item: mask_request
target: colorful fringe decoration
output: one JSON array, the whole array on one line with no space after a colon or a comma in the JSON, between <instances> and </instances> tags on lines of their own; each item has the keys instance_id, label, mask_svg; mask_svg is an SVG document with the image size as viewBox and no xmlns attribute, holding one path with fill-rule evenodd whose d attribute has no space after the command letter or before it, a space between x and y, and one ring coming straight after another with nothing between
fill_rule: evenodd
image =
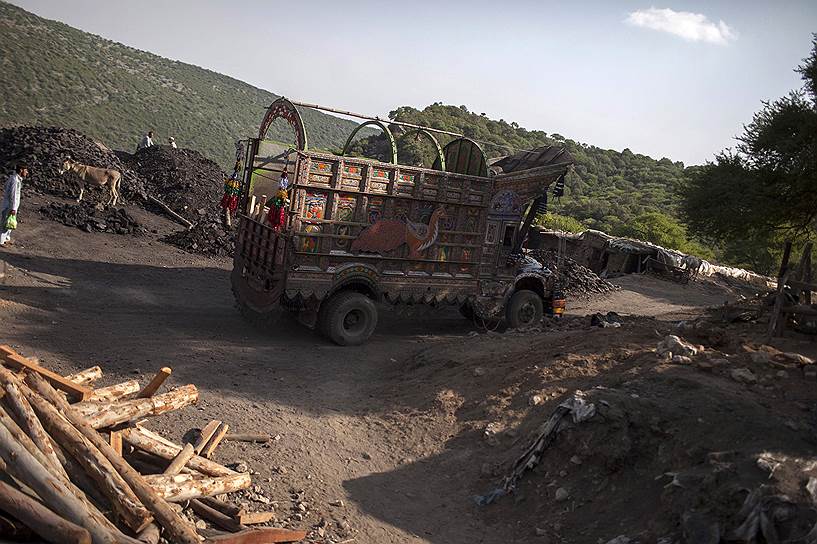
<instances>
[{"instance_id":1,"label":"colorful fringe decoration","mask_svg":"<svg viewBox=\"0 0 817 544\"><path fill-rule=\"evenodd\" d=\"M238 200L240 192L240 182L236 179L231 177L225 180L224 193L220 203L221 207L231 212L235 212L238 206Z\"/></svg>"},{"instance_id":2,"label":"colorful fringe decoration","mask_svg":"<svg viewBox=\"0 0 817 544\"><path fill-rule=\"evenodd\" d=\"M278 232L285 226L286 218L286 208L289 202L286 189L281 188L276 194L271 201L270 209L267 216L268 221L274 230Z\"/></svg>"}]
</instances>

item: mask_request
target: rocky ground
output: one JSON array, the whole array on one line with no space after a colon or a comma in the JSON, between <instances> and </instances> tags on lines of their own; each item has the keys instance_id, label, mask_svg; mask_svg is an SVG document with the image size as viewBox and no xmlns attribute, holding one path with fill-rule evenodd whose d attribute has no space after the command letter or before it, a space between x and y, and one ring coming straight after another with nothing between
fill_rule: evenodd
<instances>
[{"instance_id":1,"label":"rocky ground","mask_svg":"<svg viewBox=\"0 0 817 544\"><path fill-rule=\"evenodd\" d=\"M236 432L263 432L275 437L268 445L226 442L216 452L218 462L246 465L254 472L255 487L239 496L251 509L276 509L276 524L310 529L310 542L415 543L762 542L756 533L766 531L765 542L801 541L816 520L809 490L814 488L815 372L790 353L816 356L817 345L800 336L762 344L763 303L747 299L748 310L730 304L742 294L727 285L698 281L686 286L647 277L629 276L612 281L619 289L602 296L569 301L568 318L532 331L487 332L460 318L456 311L386 312L371 342L362 348L339 348L295 324L284 314L268 330L250 328L235 311L229 285L230 260L191 254L159 241L179 228L173 221L128 204L125 209L146 231L140 236L115 236L64 226L32 213L54 199L31 194L24 202L14 244L2 252L0 295L4 342L65 373L100 363L106 371L105 384L150 375L163 365L173 367L172 384L196 383L201 391L200 407L159 417L150 423L178 441L216 417L229 423ZM597 413L586 421L562 426L534 468L524 472L510 493L483 507L474 499L502 488L507 475L560 405L579 389ZM595 327L587 315L614 311L620 315L620 326ZM671 343L675 352L657 354L669 334L683 339L690 351Z\"/></svg>"}]
</instances>

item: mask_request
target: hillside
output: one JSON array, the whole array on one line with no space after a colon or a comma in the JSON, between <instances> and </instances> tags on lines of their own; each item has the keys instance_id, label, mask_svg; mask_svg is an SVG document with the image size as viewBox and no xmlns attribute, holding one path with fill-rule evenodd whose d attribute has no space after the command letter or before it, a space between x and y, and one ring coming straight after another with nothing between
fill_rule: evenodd
<instances>
[{"instance_id":1,"label":"hillside","mask_svg":"<svg viewBox=\"0 0 817 544\"><path fill-rule=\"evenodd\" d=\"M152 128L161 144L172 134L181 146L195 149L226 167L232 159L235 139L256 134L265 109L277 96L226 76L192 65L174 61L116 43L57 22L42 18L0 0L0 71L4 83L0 87L0 126L18 124L56 125L74 128L101 140L111 147L132 151L143 133ZM307 109L304 113L311 146L325 148L341 146L356 123ZM290 135L273 127L270 138L290 141Z\"/></svg>"},{"instance_id":2,"label":"hillside","mask_svg":"<svg viewBox=\"0 0 817 544\"><path fill-rule=\"evenodd\" d=\"M490 158L540 146L556 144L566 146L576 161L574 172L567 178L565 196L558 201L551 201L550 211L570 219L558 218L555 226L599 229L616 235L633 236L678 249L689 251L711 257L711 252L689 239L682 223L677 193L686 181L684 164L665 158L658 160L626 150L619 152L577 142L561 135L526 129L516 123L490 119L483 114L471 113L466 106L455 106L436 103L420 110L405 105L389 113L392 120L408 122L461 133L480 142ZM430 164L434 155L430 146L413 138L398 139L399 162L410 164ZM358 140L352 152L375 157L384 151L383 137L377 135ZM441 136L441 144L445 144L451 137Z\"/></svg>"}]
</instances>

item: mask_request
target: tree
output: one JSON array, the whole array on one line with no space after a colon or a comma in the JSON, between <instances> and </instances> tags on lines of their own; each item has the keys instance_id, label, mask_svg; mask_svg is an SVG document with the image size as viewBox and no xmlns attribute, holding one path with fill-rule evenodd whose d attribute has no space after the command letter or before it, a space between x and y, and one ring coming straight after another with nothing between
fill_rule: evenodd
<instances>
[{"instance_id":1,"label":"tree","mask_svg":"<svg viewBox=\"0 0 817 544\"><path fill-rule=\"evenodd\" d=\"M683 211L688 223L692 228L721 243L732 260L745 261L769 271L769 251L751 251L755 247L786 236L794 239L812 237L817 230L817 35L814 36L810 55L797 70L802 76L804 88L772 102L764 102L763 107L744 128L744 132L738 139L736 150L726 150L716 156L715 161L695 170L690 169L690 181L683 189Z\"/></svg>"}]
</instances>

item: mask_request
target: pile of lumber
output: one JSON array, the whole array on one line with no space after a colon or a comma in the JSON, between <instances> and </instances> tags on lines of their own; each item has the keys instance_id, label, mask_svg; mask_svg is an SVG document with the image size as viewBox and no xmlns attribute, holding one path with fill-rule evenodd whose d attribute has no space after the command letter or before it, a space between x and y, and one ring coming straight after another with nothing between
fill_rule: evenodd
<instances>
[{"instance_id":1,"label":"pile of lumber","mask_svg":"<svg viewBox=\"0 0 817 544\"><path fill-rule=\"evenodd\" d=\"M4 346L0 346L0 537L66 544L156 544L160 541L182 544L197 544L202 541L225 544L256 544L299 541L306 537L306 532L272 528L249 528L253 525L273 520L272 512L248 512L226 501L225 494L251 487L250 474L233 471L211 459L214 450L227 434L229 426L216 420L205 426L195 444L176 444L142 426L143 419L194 404L199 399L195 385L185 385L163 393L158 392L172 370L164 368L143 388L136 380L94 389L93 384L103 373L97 366L66 377L58 374ZM181 513L186 509L219 529L199 529Z\"/></svg>"}]
</instances>

